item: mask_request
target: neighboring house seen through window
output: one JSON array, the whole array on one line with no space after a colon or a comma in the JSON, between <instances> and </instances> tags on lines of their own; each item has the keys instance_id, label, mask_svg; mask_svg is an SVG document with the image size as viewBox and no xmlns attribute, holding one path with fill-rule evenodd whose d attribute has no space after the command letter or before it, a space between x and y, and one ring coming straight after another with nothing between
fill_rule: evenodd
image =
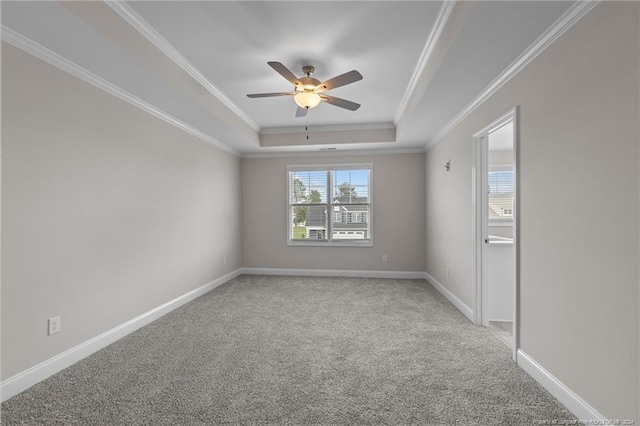
<instances>
[{"instance_id":1,"label":"neighboring house seen through window","mask_svg":"<svg viewBox=\"0 0 640 426\"><path fill-rule=\"evenodd\" d=\"M513 169L510 170L497 170L489 171L488 177L489 189L488 205L489 211L489 222L497 223L502 222L513 222Z\"/></svg>"},{"instance_id":2,"label":"neighboring house seen through window","mask_svg":"<svg viewBox=\"0 0 640 426\"><path fill-rule=\"evenodd\" d=\"M288 166L288 240L290 244L297 244L370 245L372 241L371 228L371 192L370 188L372 167L368 164L357 165L307 166Z\"/></svg>"}]
</instances>

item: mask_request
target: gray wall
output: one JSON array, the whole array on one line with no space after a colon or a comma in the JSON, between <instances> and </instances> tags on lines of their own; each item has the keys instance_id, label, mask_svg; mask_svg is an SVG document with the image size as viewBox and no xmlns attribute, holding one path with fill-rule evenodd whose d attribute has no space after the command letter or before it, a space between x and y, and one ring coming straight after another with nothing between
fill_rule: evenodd
<instances>
[{"instance_id":1,"label":"gray wall","mask_svg":"<svg viewBox=\"0 0 640 426\"><path fill-rule=\"evenodd\" d=\"M521 283L520 348L608 418L638 418L639 304L638 284L640 187L638 114L640 4L630 3L602 3L425 154L239 159L178 130L133 107L11 47L2 45L2 157L2 380L9 377L239 267L420 271L425 269L465 303L472 307L471 172L471 134L516 105L520 106ZM369 162L374 163L374 248L286 247L286 164ZM62 333L46 337L46 318L62 315ZM451 173L443 168L451 160Z\"/></svg>"},{"instance_id":2,"label":"gray wall","mask_svg":"<svg viewBox=\"0 0 640 426\"><path fill-rule=\"evenodd\" d=\"M187 292L240 267L240 159L191 136L73 77L4 43L2 49L2 251L2 380L9 377ZM47 318L62 315L62 332L47 337Z\"/></svg>"},{"instance_id":3,"label":"gray wall","mask_svg":"<svg viewBox=\"0 0 640 426\"><path fill-rule=\"evenodd\" d=\"M242 200L243 206L242 263L244 267L296 268L340 270L369 270L424 271L424 154L418 153L360 156L338 156L290 158L245 158L242 162ZM286 165L327 164L333 163L373 163L373 247L287 247L287 206ZM381 262L383 253L388 256L388 263Z\"/></svg>"},{"instance_id":4,"label":"gray wall","mask_svg":"<svg viewBox=\"0 0 640 426\"><path fill-rule=\"evenodd\" d=\"M638 418L638 343L639 182L639 3L602 2L460 124L426 154L427 209L426 214L426 270L471 307L472 288L471 189L471 135L515 106L520 106L520 170L521 222L520 327L521 349L606 417L615 419ZM443 166L451 158L452 172L446 173ZM449 265L452 272L446 279L444 265Z\"/></svg>"}]
</instances>

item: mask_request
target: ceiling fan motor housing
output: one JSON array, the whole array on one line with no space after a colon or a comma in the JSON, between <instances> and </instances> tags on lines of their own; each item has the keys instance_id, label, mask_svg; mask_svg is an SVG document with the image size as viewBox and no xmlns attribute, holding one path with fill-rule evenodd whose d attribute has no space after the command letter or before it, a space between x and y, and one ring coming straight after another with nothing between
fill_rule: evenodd
<instances>
[{"instance_id":1,"label":"ceiling fan motor housing","mask_svg":"<svg viewBox=\"0 0 640 426\"><path fill-rule=\"evenodd\" d=\"M299 78L299 80L302 85L303 86L296 86L296 91L300 92L301 91L313 91L317 86L321 84L319 80L312 77L301 77L303 78Z\"/></svg>"}]
</instances>

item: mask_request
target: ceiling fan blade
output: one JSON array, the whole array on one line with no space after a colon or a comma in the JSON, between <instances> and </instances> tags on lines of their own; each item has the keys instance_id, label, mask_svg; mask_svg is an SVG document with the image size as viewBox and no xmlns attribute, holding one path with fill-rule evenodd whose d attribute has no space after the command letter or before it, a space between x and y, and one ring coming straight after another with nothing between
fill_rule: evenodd
<instances>
[{"instance_id":1,"label":"ceiling fan blade","mask_svg":"<svg viewBox=\"0 0 640 426\"><path fill-rule=\"evenodd\" d=\"M363 79L363 77L357 70L352 70L352 71L342 74L326 81L317 86L314 90L314 92L319 93L349 84Z\"/></svg>"},{"instance_id":2,"label":"ceiling fan blade","mask_svg":"<svg viewBox=\"0 0 640 426\"><path fill-rule=\"evenodd\" d=\"M301 86L302 84L294 74L280 62L271 61L267 63L269 65L286 79L293 84L297 86Z\"/></svg>"},{"instance_id":3,"label":"ceiling fan blade","mask_svg":"<svg viewBox=\"0 0 640 426\"><path fill-rule=\"evenodd\" d=\"M300 107L298 107L296 111L295 117L304 117L307 115L308 109Z\"/></svg>"},{"instance_id":4,"label":"ceiling fan blade","mask_svg":"<svg viewBox=\"0 0 640 426\"><path fill-rule=\"evenodd\" d=\"M357 110L361 105L357 103L343 99L331 96L325 95L321 95L321 98L326 102L332 105L336 106L353 111Z\"/></svg>"},{"instance_id":5,"label":"ceiling fan blade","mask_svg":"<svg viewBox=\"0 0 640 426\"><path fill-rule=\"evenodd\" d=\"M246 95L250 98L273 97L280 96L295 95L295 93L293 92L279 92L277 93L266 93L252 94L248 94Z\"/></svg>"}]
</instances>

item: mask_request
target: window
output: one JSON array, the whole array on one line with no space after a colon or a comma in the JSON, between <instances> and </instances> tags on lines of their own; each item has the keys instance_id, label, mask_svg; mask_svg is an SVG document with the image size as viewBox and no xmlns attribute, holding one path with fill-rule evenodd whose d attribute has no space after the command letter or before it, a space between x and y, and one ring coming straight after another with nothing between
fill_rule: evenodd
<instances>
[{"instance_id":1,"label":"window","mask_svg":"<svg viewBox=\"0 0 640 426\"><path fill-rule=\"evenodd\" d=\"M371 194L370 187L372 166L369 164L359 165L309 166L289 166L287 170L288 178L288 242L292 245L372 245L371 224Z\"/></svg>"},{"instance_id":2,"label":"window","mask_svg":"<svg viewBox=\"0 0 640 426\"><path fill-rule=\"evenodd\" d=\"M488 172L489 192L488 202L489 214L488 218L490 222L511 222L513 219L513 170L493 170Z\"/></svg>"}]
</instances>

